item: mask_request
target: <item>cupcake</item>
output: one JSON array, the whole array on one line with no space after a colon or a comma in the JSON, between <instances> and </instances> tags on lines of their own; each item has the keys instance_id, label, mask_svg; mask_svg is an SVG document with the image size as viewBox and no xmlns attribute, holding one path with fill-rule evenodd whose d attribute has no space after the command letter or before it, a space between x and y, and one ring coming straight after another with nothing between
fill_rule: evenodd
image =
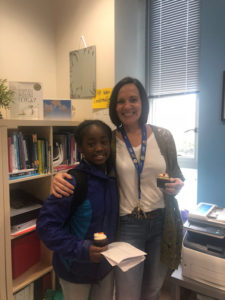
<instances>
[{"instance_id":1,"label":"cupcake","mask_svg":"<svg viewBox=\"0 0 225 300\"><path fill-rule=\"evenodd\" d=\"M108 240L106 235L102 232L98 232L100 233L94 233L94 238L93 243L95 246L102 247L108 244Z\"/></svg>"},{"instance_id":2,"label":"cupcake","mask_svg":"<svg viewBox=\"0 0 225 300\"><path fill-rule=\"evenodd\" d=\"M170 181L169 175L166 173L162 173L158 175L157 178L157 187L164 188L165 183L169 183Z\"/></svg>"}]
</instances>

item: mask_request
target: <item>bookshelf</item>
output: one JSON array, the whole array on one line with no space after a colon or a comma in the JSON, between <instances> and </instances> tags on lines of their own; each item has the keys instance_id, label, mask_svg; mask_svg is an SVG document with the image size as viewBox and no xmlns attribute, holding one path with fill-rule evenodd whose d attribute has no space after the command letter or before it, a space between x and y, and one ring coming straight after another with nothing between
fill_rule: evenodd
<instances>
[{"instance_id":1,"label":"bookshelf","mask_svg":"<svg viewBox=\"0 0 225 300\"><path fill-rule=\"evenodd\" d=\"M52 282L54 278L54 274L51 263L52 253L40 242L40 261L30 267L30 268L14 279L12 275L12 265L11 246L12 240L16 240L11 235L10 212L10 191L18 188L37 196L43 202L48 196L50 192L51 183L55 172L53 172L53 140L54 134L64 131L74 132L74 130L78 123L73 121L61 121L39 120L0 120L0 266L0 300L13 300L13 294L26 287L46 274L51 273ZM37 133L37 136L48 141L49 149L49 161L48 170L42 174L35 174L31 176L13 179L9 179L8 148L8 136L15 131L21 131L26 134Z\"/></svg>"}]
</instances>

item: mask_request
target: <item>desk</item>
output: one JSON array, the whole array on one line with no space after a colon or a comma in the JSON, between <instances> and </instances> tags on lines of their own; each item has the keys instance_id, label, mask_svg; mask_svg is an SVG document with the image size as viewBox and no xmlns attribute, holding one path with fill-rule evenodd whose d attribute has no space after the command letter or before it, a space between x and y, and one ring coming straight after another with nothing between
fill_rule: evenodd
<instances>
[{"instance_id":1,"label":"desk","mask_svg":"<svg viewBox=\"0 0 225 300\"><path fill-rule=\"evenodd\" d=\"M184 288L206 296L211 297L218 300L225 300L225 291L212 287L196 281L182 276L182 272L181 267L180 265L179 268L173 272L169 280L170 282L174 284L174 288L172 288L172 299L175 300L183 300L185 299L181 299L181 288Z\"/></svg>"}]
</instances>

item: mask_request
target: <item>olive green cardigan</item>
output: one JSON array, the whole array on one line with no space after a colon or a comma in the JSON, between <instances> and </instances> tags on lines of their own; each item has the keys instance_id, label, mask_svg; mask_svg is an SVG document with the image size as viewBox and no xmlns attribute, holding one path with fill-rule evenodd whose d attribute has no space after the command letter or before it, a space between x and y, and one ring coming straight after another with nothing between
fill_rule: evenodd
<instances>
[{"instance_id":1,"label":"olive green cardigan","mask_svg":"<svg viewBox=\"0 0 225 300\"><path fill-rule=\"evenodd\" d=\"M176 200L174 196L164 194L165 208L165 214L163 235L161 247L161 262L165 264L172 270L177 269L180 263L181 256L181 252L183 233L183 226L179 208ZM153 131L161 153L165 160L166 164L166 171L170 177L177 178L184 180L184 178L178 165L176 149L175 145L174 140L171 133L167 130L163 128L158 127L151 125L152 131ZM116 131L113 131L112 150L112 154L114 162L116 158Z\"/></svg>"}]
</instances>

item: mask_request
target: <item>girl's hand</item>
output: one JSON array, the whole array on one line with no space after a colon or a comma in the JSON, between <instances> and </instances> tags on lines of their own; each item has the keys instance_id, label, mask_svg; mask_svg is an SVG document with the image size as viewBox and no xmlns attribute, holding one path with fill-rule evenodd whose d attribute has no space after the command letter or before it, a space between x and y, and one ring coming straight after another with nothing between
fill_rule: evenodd
<instances>
[{"instance_id":1,"label":"girl's hand","mask_svg":"<svg viewBox=\"0 0 225 300\"><path fill-rule=\"evenodd\" d=\"M92 244L89 249L89 257L91 262L95 263L99 263L102 259L103 257L101 253L102 252L106 250L107 250L107 246L101 247L96 246Z\"/></svg>"},{"instance_id":2,"label":"girl's hand","mask_svg":"<svg viewBox=\"0 0 225 300\"><path fill-rule=\"evenodd\" d=\"M170 178L170 183L166 183L165 185L164 192L170 195L176 196L179 192L183 186L184 185L183 181L179 178Z\"/></svg>"},{"instance_id":3,"label":"girl's hand","mask_svg":"<svg viewBox=\"0 0 225 300\"><path fill-rule=\"evenodd\" d=\"M62 196L66 196L67 197L71 195L69 194L73 194L74 186L69 183L65 178L72 179L71 175L70 175L67 173L57 173L53 178L51 190L51 192L54 196L58 198L62 198Z\"/></svg>"}]
</instances>

